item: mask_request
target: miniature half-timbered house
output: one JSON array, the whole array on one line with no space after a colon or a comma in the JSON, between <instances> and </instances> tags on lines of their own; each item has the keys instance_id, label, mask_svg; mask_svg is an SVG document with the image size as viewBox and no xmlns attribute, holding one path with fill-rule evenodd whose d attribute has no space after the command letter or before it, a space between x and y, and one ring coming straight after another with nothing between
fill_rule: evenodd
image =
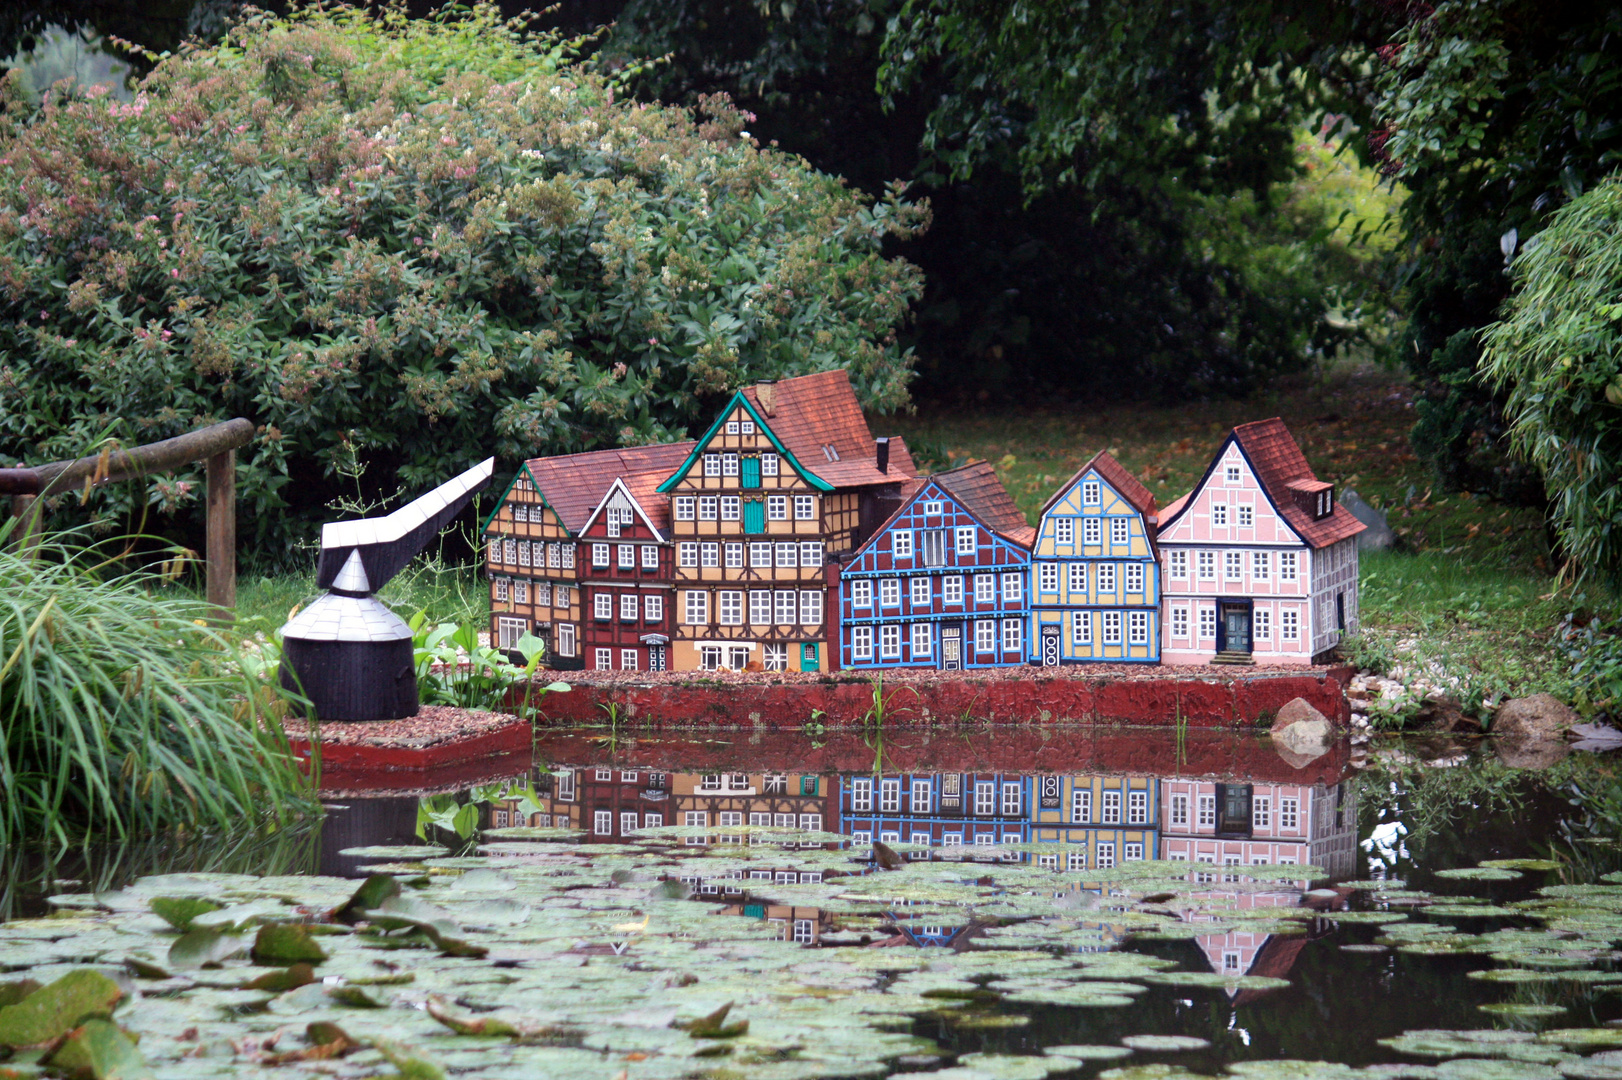
<instances>
[{"instance_id":1,"label":"miniature half-timbered house","mask_svg":"<svg viewBox=\"0 0 1622 1080\"><path fill-rule=\"evenodd\" d=\"M1223 783L1207 780L1167 777L1160 781L1161 801L1162 858L1212 865L1212 870L1194 870L1196 882L1215 884L1242 876L1241 866L1311 864L1323 868L1331 877L1343 878L1355 875L1357 854L1355 798L1346 784L1297 785L1270 783Z\"/></svg>"},{"instance_id":2,"label":"miniature half-timbered house","mask_svg":"<svg viewBox=\"0 0 1622 1080\"><path fill-rule=\"evenodd\" d=\"M1030 834L1031 777L1000 773L924 773L881 776L840 776L839 829L857 844L868 844L876 840L889 844L936 845L947 855L955 848L1026 843Z\"/></svg>"},{"instance_id":3,"label":"miniature half-timbered house","mask_svg":"<svg viewBox=\"0 0 1622 1080\"><path fill-rule=\"evenodd\" d=\"M1025 664L1030 543L1034 533L988 463L980 461L911 482L898 509L857 549L840 571L838 585L840 666L850 669L916 667L947 670Z\"/></svg>"},{"instance_id":4,"label":"miniature half-timbered house","mask_svg":"<svg viewBox=\"0 0 1622 1080\"><path fill-rule=\"evenodd\" d=\"M1158 663L1160 656L1160 587L1155 548L1156 508L1154 496L1107 452L1100 452L1060 488L1042 509L1032 556L1032 658L1045 666L1086 662Z\"/></svg>"},{"instance_id":5,"label":"miniature half-timbered house","mask_svg":"<svg viewBox=\"0 0 1622 1080\"><path fill-rule=\"evenodd\" d=\"M492 602L492 642L509 650L526 631L545 642L550 667L662 668L667 664L671 613L672 565L664 499L654 490L669 470L686 458L694 445L690 442L530 459L521 468L484 527Z\"/></svg>"},{"instance_id":6,"label":"miniature half-timbered house","mask_svg":"<svg viewBox=\"0 0 1622 1080\"><path fill-rule=\"evenodd\" d=\"M743 833L725 834L726 827L762 826L821 833L827 820L828 780L816 773L755 773L673 774L674 811L679 817L672 824L718 829L719 837L687 837L686 844L697 846L708 842L743 843Z\"/></svg>"},{"instance_id":7,"label":"miniature half-timbered house","mask_svg":"<svg viewBox=\"0 0 1622 1080\"><path fill-rule=\"evenodd\" d=\"M1158 858L1159 779L1145 776L1043 775L1032 778L1032 843L1055 843L1054 854L1036 854L1037 866L1069 871L1111 868L1118 863Z\"/></svg>"},{"instance_id":8,"label":"miniature half-timbered house","mask_svg":"<svg viewBox=\"0 0 1622 1080\"><path fill-rule=\"evenodd\" d=\"M579 821L590 829L591 843L626 842L640 829L661 827L669 824L672 773L635 767L598 765L575 769L576 784L579 795Z\"/></svg>"},{"instance_id":9,"label":"miniature half-timbered house","mask_svg":"<svg viewBox=\"0 0 1622 1080\"><path fill-rule=\"evenodd\" d=\"M675 544L676 617L672 669L744 669L754 662L767 671L828 669L826 610L828 557L850 550L894 506L902 483L916 472L900 439L874 440L844 371L833 371L771 383L760 383L736 393L686 457L657 490L671 498L671 534Z\"/></svg>"},{"instance_id":10,"label":"miniature half-timbered house","mask_svg":"<svg viewBox=\"0 0 1622 1080\"><path fill-rule=\"evenodd\" d=\"M1336 501L1333 486L1317 479L1283 422L1276 418L1234 428L1193 490L1161 511L1158 535L1162 583L1162 660L1171 663L1308 663L1323 656L1358 628L1358 560L1355 537L1365 526Z\"/></svg>"}]
</instances>

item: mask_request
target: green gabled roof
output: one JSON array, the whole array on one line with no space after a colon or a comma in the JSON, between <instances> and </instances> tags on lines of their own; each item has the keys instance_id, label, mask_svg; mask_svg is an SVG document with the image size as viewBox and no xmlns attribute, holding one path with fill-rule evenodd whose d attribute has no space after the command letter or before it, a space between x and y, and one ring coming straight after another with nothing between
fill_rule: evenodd
<instances>
[{"instance_id":1,"label":"green gabled roof","mask_svg":"<svg viewBox=\"0 0 1622 1080\"><path fill-rule=\"evenodd\" d=\"M481 535L488 533L494 518L505 504L508 496L520 477L527 474L533 486L547 510L551 511L566 535L573 537L562 517L547 499L544 491L526 462L513 476L497 501L494 508L484 521L480 531Z\"/></svg>"},{"instance_id":2,"label":"green gabled roof","mask_svg":"<svg viewBox=\"0 0 1622 1080\"><path fill-rule=\"evenodd\" d=\"M667 493L690 472L703 453L704 449L736 406L741 404L768 437L780 456L785 459L799 476L820 491L829 492L835 490L833 486L800 464L795 457L780 440L769 424L763 419L742 391L737 391L708 430L697 441L694 449L680 467L656 489L660 493Z\"/></svg>"}]
</instances>

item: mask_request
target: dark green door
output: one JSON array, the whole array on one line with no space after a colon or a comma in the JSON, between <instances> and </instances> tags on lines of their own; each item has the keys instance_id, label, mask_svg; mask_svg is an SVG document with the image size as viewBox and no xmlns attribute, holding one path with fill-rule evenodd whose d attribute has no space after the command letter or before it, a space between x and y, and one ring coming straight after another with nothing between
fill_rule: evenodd
<instances>
[{"instance_id":1,"label":"dark green door","mask_svg":"<svg viewBox=\"0 0 1622 1080\"><path fill-rule=\"evenodd\" d=\"M759 457L745 457L741 458L741 487L746 488L758 489L761 485L761 470Z\"/></svg>"},{"instance_id":2,"label":"dark green door","mask_svg":"<svg viewBox=\"0 0 1622 1080\"><path fill-rule=\"evenodd\" d=\"M1251 611L1249 605L1225 605L1223 611L1224 616L1225 646L1226 651L1247 653L1251 652Z\"/></svg>"},{"instance_id":3,"label":"dark green door","mask_svg":"<svg viewBox=\"0 0 1622 1080\"><path fill-rule=\"evenodd\" d=\"M751 534L761 534L765 532L764 502L760 499L753 499L742 502L744 532Z\"/></svg>"},{"instance_id":4,"label":"dark green door","mask_svg":"<svg viewBox=\"0 0 1622 1080\"><path fill-rule=\"evenodd\" d=\"M1250 833L1252 826L1252 787L1248 785L1217 784L1217 801L1220 815L1216 830L1221 834Z\"/></svg>"}]
</instances>

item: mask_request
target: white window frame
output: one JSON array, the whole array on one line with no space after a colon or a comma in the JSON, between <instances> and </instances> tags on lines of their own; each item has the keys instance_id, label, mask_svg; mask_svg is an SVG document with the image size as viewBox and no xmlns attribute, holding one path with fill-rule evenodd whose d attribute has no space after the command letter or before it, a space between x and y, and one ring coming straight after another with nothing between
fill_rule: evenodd
<instances>
[{"instance_id":1,"label":"white window frame","mask_svg":"<svg viewBox=\"0 0 1622 1080\"><path fill-rule=\"evenodd\" d=\"M1059 568L1057 563L1049 562L1038 563L1038 591L1045 594L1049 594L1058 592L1059 576Z\"/></svg>"},{"instance_id":2,"label":"white window frame","mask_svg":"<svg viewBox=\"0 0 1622 1080\"><path fill-rule=\"evenodd\" d=\"M593 598L593 614L596 619L613 619L613 595L605 591L598 591Z\"/></svg>"},{"instance_id":3,"label":"white window frame","mask_svg":"<svg viewBox=\"0 0 1622 1080\"><path fill-rule=\"evenodd\" d=\"M767 495L767 521L788 521L788 497L784 495Z\"/></svg>"},{"instance_id":4,"label":"white window frame","mask_svg":"<svg viewBox=\"0 0 1622 1080\"><path fill-rule=\"evenodd\" d=\"M1088 517L1083 520L1083 542L1085 546L1097 546L1102 544L1102 526L1101 519L1094 517Z\"/></svg>"},{"instance_id":5,"label":"white window frame","mask_svg":"<svg viewBox=\"0 0 1622 1080\"><path fill-rule=\"evenodd\" d=\"M1082 490L1082 504L1088 506L1101 505L1101 485L1099 481L1093 480L1083 481Z\"/></svg>"},{"instance_id":6,"label":"white window frame","mask_svg":"<svg viewBox=\"0 0 1622 1080\"><path fill-rule=\"evenodd\" d=\"M1061 516L1054 519L1054 539L1056 544L1064 546L1074 546L1074 518L1066 516Z\"/></svg>"},{"instance_id":7,"label":"white window frame","mask_svg":"<svg viewBox=\"0 0 1622 1080\"><path fill-rule=\"evenodd\" d=\"M1071 822L1076 823L1091 823L1093 819L1092 789L1082 787L1076 787L1072 789L1071 812Z\"/></svg>"},{"instance_id":8,"label":"white window frame","mask_svg":"<svg viewBox=\"0 0 1622 1080\"><path fill-rule=\"evenodd\" d=\"M812 521L816 520L815 507L815 497L811 495L794 495L794 520L799 521Z\"/></svg>"},{"instance_id":9,"label":"white window frame","mask_svg":"<svg viewBox=\"0 0 1622 1080\"><path fill-rule=\"evenodd\" d=\"M986 619L975 621L975 650L977 654L986 655L996 653L996 629L997 625L995 620Z\"/></svg>"},{"instance_id":10,"label":"white window frame","mask_svg":"<svg viewBox=\"0 0 1622 1080\"><path fill-rule=\"evenodd\" d=\"M595 670L612 670L612 648L599 647L594 649L594 661L593 666Z\"/></svg>"},{"instance_id":11,"label":"white window frame","mask_svg":"<svg viewBox=\"0 0 1622 1080\"><path fill-rule=\"evenodd\" d=\"M960 526L955 529L955 553L959 555L973 555L977 553L978 547L976 534L977 530L975 526Z\"/></svg>"},{"instance_id":12,"label":"white window frame","mask_svg":"<svg viewBox=\"0 0 1622 1080\"><path fill-rule=\"evenodd\" d=\"M1145 572L1143 563L1132 562L1126 564L1124 568L1124 578L1123 591L1130 593L1140 593L1144 591L1145 583Z\"/></svg>"},{"instance_id":13,"label":"white window frame","mask_svg":"<svg viewBox=\"0 0 1622 1080\"><path fill-rule=\"evenodd\" d=\"M1216 552L1208 550L1203 550L1196 553L1198 580L1205 581L1216 581Z\"/></svg>"},{"instance_id":14,"label":"white window frame","mask_svg":"<svg viewBox=\"0 0 1622 1080\"><path fill-rule=\"evenodd\" d=\"M1008 606L1018 605L1023 602L1023 583L1022 574L1018 572L1002 574L1002 593L1003 603Z\"/></svg>"},{"instance_id":15,"label":"white window frame","mask_svg":"<svg viewBox=\"0 0 1622 1080\"><path fill-rule=\"evenodd\" d=\"M913 534L911 529L897 529L892 531L892 555L897 558L913 558Z\"/></svg>"},{"instance_id":16,"label":"white window frame","mask_svg":"<svg viewBox=\"0 0 1622 1080\"><path fill-rule=\"evenodd\" d=\"M1129 519L1122 517L1111 517L1110 522L1110 541L1112 545L1125 545L1130 543L1130 534Z\"/></svg>"},{"instance_id":17,"label":"white window frame","mask_svg":"<svg viewBox=\"0 0 1622 1080\"><path fill-rule=\"evenodd\" d=\"M1024 620L1019 618L1003 619L1002 630L1002 643L1004 652L1019 654L1023 647L1023 632Z\"/></svg>"},{"instance_id":18,"label":"white window frame","mask_svg":"<svg viewBox=\"0 0 1622 1080\"><path fill-rule=\"evenodd\" d=\"M880 627L880 660L899 660L901 653L901 628L899 624L885 624Z\"/></svg>"},{"instance_id":19,"label":"white window frame","mask_svg":"<svg viewBox=\"0 0 1622 1080\"><path fill-rule=\"evenodd\" d=\"M1200 605L1198 616L1199 640L1215 640L1217 621L1215 605Z\"/></svg>"},{"instance_id":20,"label":"white window frame","mask_svg":"<svg viewBox=\"0 0 1622 1080\"><path fill-rule=\"evenodd\" d=\"M636 593L628 592L620 594L619 613L621 621L638 622L640 608L639 597Z\"/></svg>"},{"instance_id":21,"label":"white window frame","mask_svg":"<svg viewBox=\"0 0 1622 1080\"><path fill-rule=\"evenodd\" d=\"M933 629L931 623L920 621L911 624L910 641L911 656L915 660L933 657Z\"/></svg>"},{"instance_id":22,"label":"white window frame","mask_svg":"<svg viewBox=\"0 0 1622 1080\"><path fill-rule=\"evenodd\" d=\"M1106 610L1101 612L1101 643L1107 645L1118 645L1122 643L1122 612L1115 610Z\"/></svg>"},{"instance_id":23,"label":"white window frame","mask_svg":"<svg viewBox=\"0 0 1622 1080\"><path fill-rule=\"evenodd\" d=\"M851 604L853 608L871 609L873 601L873 593L871 580L863 578L851 580L850 587Z\"/></svg>"},{"instance_id":24,"label":"white window frame","mask_svg":"<svg viewBox=\"0 0 1622 1080\"><path fill-rule=\"evenodd\" d=\"M1072 612L1071 625L1072 643L1078 645L1089 645L1093 644L1092 621L1092 612L1085 610L1077 610Z\"/></svg>"},{"instance_id":25,"label":"white window frame","mask_svg":"<svg viewBox=\"0 0 1622 1080\"><path fill-rule=\"evenodd\" d=\"M677 496L674 500L673 506L674 520L679 521L694 521L696 517L696 496Z\"/></svg>"},{"instance_id":26,"label":"white window frame","mask_svg":"<svg viewBox=\"0 0 1622 1080\"><path fill-rule=\"evenodd\" d=\"M853 659L857 661L871 661L873 657L873 630L871 626L864 625L852 627L851 634Z\"/></svg>"},{"instance_id":27,"label":"white window frame","mask_svg":"<svg viewBox=\"0 0 1622 1080\"><path fill-rule=\"evenodd\" d=\"M932 601L931 588L932 580L929 576L920 575L909 578L908 595L909 602L914 609L929 606Z\"/></svg>"},{"instance_id":28,"label":"white window frame","mask_svg":"<svg viewBox=\"0 0 1622 1080\"><path fill-rule=\"evenodd\" d=\"M684 625L708 625L709 595L707 591L701 590L689 590L684 593Z\"/></svg>"},{"instance_id":29,"label":"white window frame","mask_svg":"<svg viewBox=\"0 0 1622 1080\"><path fill-rule=\"evenodd\" d=\"M1186 580L1188 576L1188 561L1187 552L1179 550L1170 552L1168 561L1170 577L1177 580Z\"/></svg>"},{"instance_id":30,"label":"white window frame","mask_svg":"<svg viewBox=\"0 0 1622 1080\"><path fill-rule=\"evenodd\" d=\"M1096 567L1096 591L1101 594L1106 593L1114 593L1116 589L1116 566L1112 563L1098 563Z\"/></svg>"},{"instance_id":31,"label":"white window frame","mask_svg":"<svg viewBox=\"0 0 1622 1080\"><path fill-rule=\"evenodd\" d=\"M994 574L976 574L973 579L974 591L974 599L976 604L991 604L996 602L996 579Z\"/></svg>"},{"instance_id":32,"label":"white window frame","mask_svg":"<svg viewBox=\"0 0 1622 1080\"><path fill-rule=\"evenodd\" d=\"M1149 611L1130 611L1128 615L1128 644L1137 645L1145 645L1149 644L1150 635L1149 630Z\"/></svg>"},{"instance_id":33,"label":"white window frame","mask_svg":"<svg viewBox=\"0 0 1622 1080\"><path fill-rule=\"evenodd\" d=\"M1220 502L1213 502L1211 505L1211 522L1214 527L1226 527L1228 524L1228 504Z\"/></svg>"},{"instance_id":34,"label":"white window frame","mask_svg":"<svg viewBox=\"0 0 1622 1080\"><path fill-rule=\"evenodd\" d=\"M1127 814L1126 823L1139 825L1146 824L1148 819L1148 792L1143 790L1128 790L1127 795Z\"/></svg>"},{"instance_id":35,"label":"white window frame","mask_svg":"<svg viewBox=\"0 0 1622 1080\"><path fill-rule=\"evenodd\" d=\"M892 577L880 578L879 603L881 608L899 608L901 601L900 579Z\"/></svg>"},{"instance_id":36,"label":"white window frame","mask_svg":"<svg viewBox=\"0 0 1622 1080\"><path fill-rule=\"evenodd\" d=\"M942 602L946 604L962 604L964 599L963 579L962 575L947 575L942 578Z\"/></svg>"},{"instance_id":37,"label":"white window frame","mask_svg":"<svg viewBox=\"0 0 1622 1080\"><path fill-rule=\"evenodd\" d=\"M1225 551L1223 559L1223 581L1241 581L1243 576L1243 553L1238 551Z\"/></svg>"},{"instance_id":38,"label":"white window frame","mask_svg":"<svg viewBox=\"0 0 1622 1080\"><path fill-rule=\"evenodd\" d=\"M1170 796L1170 825L1175 826L1187 827L1189 823L1189 798L1187 794L1178 793Z\"/></svg>"}]
</instances>

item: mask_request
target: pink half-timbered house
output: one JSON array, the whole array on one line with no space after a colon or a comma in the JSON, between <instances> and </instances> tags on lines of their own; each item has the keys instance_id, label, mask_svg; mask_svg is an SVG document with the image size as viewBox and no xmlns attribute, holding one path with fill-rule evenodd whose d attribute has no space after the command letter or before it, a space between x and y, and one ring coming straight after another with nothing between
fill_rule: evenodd
<instances>
[{"instance_id":1,"label":"pink half-timbered house","mask_svg":"<svg viewBox=\"0 0 1622 1080\"><path fill-rule=\"evenodd\" d=\"M1357 849L1355 800L1346 784L1227 783L1189 778L1161 778L1161 858L1211 866L1211 870L1195 869L1197 882L1216 884L1243 875L1239 867L1262 865L1311 865L1321 867L1331 879L1344 879L1355 875Z\"/></svg>"},{"instance_id":2,"label":"pink half-timbered house","mask_svg":"<svg viewBox=\"0 0 1622 1080\"><path fill-rule=\"evenodd\" d=\"M1162 663L1311 663L1358 628L1358 567L1356 536L1365 526L1336 502L1333 484L1318 480L1282 421L1275 418L1233 428L1193 491L1167 506L1159 517L1162 588Z\"/></svg>"}]
</instances>

